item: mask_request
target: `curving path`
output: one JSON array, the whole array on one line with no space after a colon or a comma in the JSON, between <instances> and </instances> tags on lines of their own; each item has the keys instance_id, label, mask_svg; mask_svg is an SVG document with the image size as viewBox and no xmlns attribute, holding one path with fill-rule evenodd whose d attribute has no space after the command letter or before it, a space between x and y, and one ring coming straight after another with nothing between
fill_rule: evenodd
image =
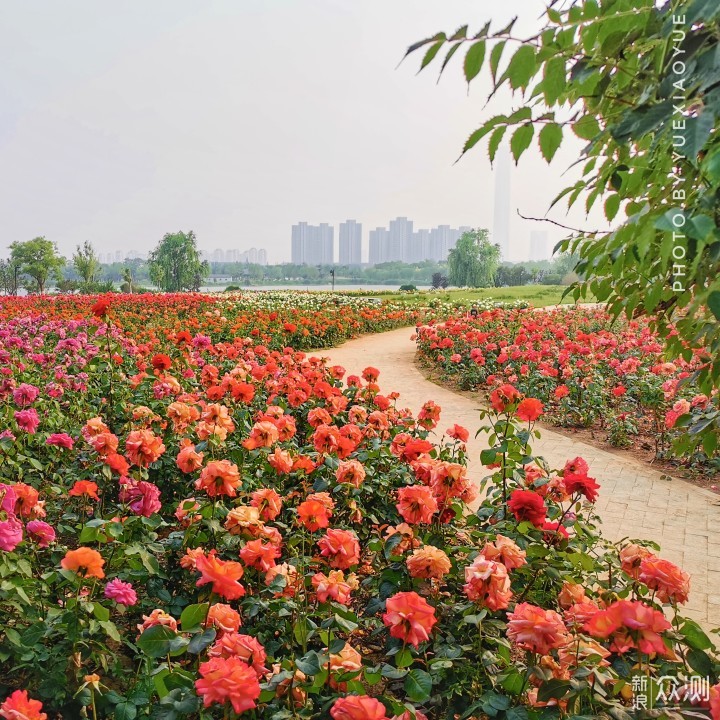
<instances>
[{"instance_id":1,"label":"curving path","mask_svg":"<svg viewBox=\"0 0 720 720\"><path fill-rule=\"evenodd\" d=\"M602 485L596 508L603 521L603 534L613 541L628 537L655 541L661 545L661 556L677 564L691 574L691 594L684 612L708 629L720 626L720 496L677 479L668 480L642 462L634 462L549 430L543 430L542 439L534 444L534 452L545 457L552 467L561 467L568 458L582 456L589 462L592 476ZM478 480L486 474L478 458L484 446L482 437L472 438L478 425L478 402L428 381L414 365L415 345L410 338L415 328L404 328L348 341L340 347L316 353L346 368L349 374L360 374L365 367L372 366L380 370L379 383L385 392L400 392L399 405L417 412L426 400L435 400L442 409L439 431L457 423L470 429L471 438L468 444L470 477Z\"/></svg>"}]
</instances>

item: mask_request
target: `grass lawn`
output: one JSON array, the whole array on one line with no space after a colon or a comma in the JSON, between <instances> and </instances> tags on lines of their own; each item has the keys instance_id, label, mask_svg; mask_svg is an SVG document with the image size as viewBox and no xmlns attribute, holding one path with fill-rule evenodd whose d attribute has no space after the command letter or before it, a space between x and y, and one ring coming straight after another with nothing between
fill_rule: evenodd
<instances>
[{"instance_id":1,"label":"grass lawn","mask_svg":"<svg viewBox=\"0 0 720 720\"><path fill-rule=\"evenodd\" d=\"M574 302L571 296L561 299L566 286L552 285L528 285L511 287L468 289L453 289L434 291L419 291L412 293L396 293L390 294L380 293L375 295L385 300L399 301L416 304L423 304L434 298L452 302L460 302L471 304L475 301L490 299L496 301L505 301L524 300L537 307L560 304L561 303L570 304ZM372 292L367 296L375 296ZM585 302L593 302L589 299Z\"/></svg>"}]
</instances>

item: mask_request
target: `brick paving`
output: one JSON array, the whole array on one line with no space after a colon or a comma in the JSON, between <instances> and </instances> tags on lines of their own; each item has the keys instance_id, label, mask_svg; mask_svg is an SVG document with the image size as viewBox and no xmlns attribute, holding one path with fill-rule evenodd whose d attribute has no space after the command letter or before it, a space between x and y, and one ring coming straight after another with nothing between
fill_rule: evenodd
<instances>
[{"instance_id":1,"label":"brick paving","mask_svg":"<svg viewBox=\"0 0 720 720\"><path fill-rule=\"evenodd\" d=\"M603 535L613 541L627 537L657 542L661 547L661 556L679 565L691 574L691 594L683 613L710 630L720 626L720 496L675 478L668 480L644 462L633 461L549 430L543 430L541 440L534 443L534 453L544 456L552 468L562 466L568 458L584 456L601 488L596 509L601 518ZM428 381L414 365L415 345L411 340L412 327L351 340L337 348L314 353L346 368L349 374L359 374L367 365L380 369L379 383L384 392L400 392L399 406L408 407L416 413L425 401L433 400L441 406L441 430L457 422L470 430L469 455L469 476L478 482L486 473L479 461L480 452L486 445L481 437L473 439L474 430L479 425L478 402Z\"/></svg>"}]
</instances>

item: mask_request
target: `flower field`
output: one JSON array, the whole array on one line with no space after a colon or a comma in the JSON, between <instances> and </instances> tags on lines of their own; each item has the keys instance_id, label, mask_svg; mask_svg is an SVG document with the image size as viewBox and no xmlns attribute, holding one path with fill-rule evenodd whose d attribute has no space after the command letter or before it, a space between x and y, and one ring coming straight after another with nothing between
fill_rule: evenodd
<instances>
[{"instance_id":1,"label":"flower field","mask_svg":"<svg viewBox=\"0 0 720 720\"><path fill-rule=\"evenodd\" d=\"M421 720L627 717L639 699L637 679L674 685L677 701L720 714L719 662L706 632L679 612L691 592L689 575L662 557L661 549L629 541L616 545L602 539L592 505L602 491L582 457L552 469L531 450L542 408L545 375L532 387L522 371L505 375L492 396L492 409L478 418L490 435L482 503L467 476L465 443L473 429L455 425L430 398L415 418L371 366L355 377L303 350L332 343L354 334L433 320L433 312L277 292L254 298L188 295L4 300L0 325L0 362L3 427L0 437L0 715L4 720L234 718L366 720ZM421 344L445 340L480 346L466 322L422 331ZM711 693L697 694L693 676L709 678ZM586 332L599 332L604 319L590 313ZM492 310L484 319L498 327L504 311ZM555 316L535 314L541 328Z\"/></svg>"},{"instance_id":2,"label":"flower field","mask_svg":"<svg viewBox=\"0 0 720 720\"><path fill-rule=\"evenodd\" d=\"M710 398L698 392L692 381L692 375L708 358L702 351L669 361L663 356L663 344L643 319L614 323L602 309L576 308L547 311L498 308L484 311L475 319L456 316L443 323L432 323L420 329L417 347L424 362L464 389L482 389L489 393L503 383L510 383L543 403L546 421L559 426L596 428L610 445L631 448L639 439L652 444L657 457L664 457L672 443L686 463L717 470L716 436L712 433L704 438L704 444L693 441L693 437L718 417L717 396Z\"/></svg>"}]
</instances>

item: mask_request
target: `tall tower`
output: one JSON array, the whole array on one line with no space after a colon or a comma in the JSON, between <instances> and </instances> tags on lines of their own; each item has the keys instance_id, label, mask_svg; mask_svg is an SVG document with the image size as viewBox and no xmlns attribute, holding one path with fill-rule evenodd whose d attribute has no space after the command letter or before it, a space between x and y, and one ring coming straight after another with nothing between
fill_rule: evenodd
<instances>
[{"instance_id":1,"label":"tall tower","mask_svg":"<svg viewBox=\"0 0 720 720\"><path fill-rule=\"evenodd\" d=\"M509 149L502 145L496 156L496 165L494 171L495 178L493 231L491 242L500 246L502 260L508 260L510 252L510 203L511 183L510 176L511 158Z\"/></svg>"}]
</instances>

